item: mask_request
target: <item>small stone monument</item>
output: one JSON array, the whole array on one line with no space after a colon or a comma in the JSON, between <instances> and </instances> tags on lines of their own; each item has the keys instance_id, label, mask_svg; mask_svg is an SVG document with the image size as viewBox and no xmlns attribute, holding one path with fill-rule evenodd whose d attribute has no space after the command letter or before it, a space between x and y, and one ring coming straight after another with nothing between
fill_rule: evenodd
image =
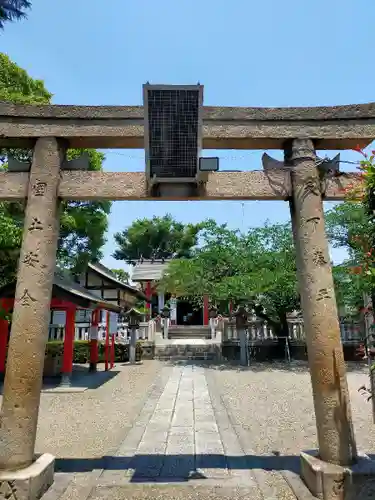
<instances>
[{"instance_id":1,"label":"small stone monument","mask_svg":"<svg viewBox=\"0 0 375 500\"><path fill-rule=\"evenodd\" d=\"M136 364L136 353L137 331L140 326L140 322L143 316L141 312L134 308L131 308L128 312L124 313L128 323L128 327L130 330L129 358L130 364Z\"/></svg>"},{"instance_id":2,"label":"small stone monument","mask_svg":"<svg viewBox=\"0 0 375 500\"><path fill-rule=\"evenodd\" d=\"M160 314L161 318L162 334L163 339L168 338L168 334L170 319L170 312L171 312L169 307L165 305L161 310Z\"/></svg>"},{"instance_id":3,"label":"small stone monument","mask_svg":"<svg viewBox=\"0 0 375 500\"><path fill-rule=\"evenodd\" d=\"M216 331L218 324L218 320L217 318L218 314L218 310L216 306L212 305L209 310L209 321L211 332L211 339L215 339L216 337Z\"/></svg>"},{"instance_id":4,"label":"small stone monument","mask_svg":"<svg viewBox=\"0 0 375 500\"><path fill-rule=\"evenodd\" d=\"M237 310L234 314L237 333L240 343L240 364L243 366L247 366L248 362L248 358L246 336L246 329L248 325L248 320L249 314L245 306L240 305Z\"/></svg>"}]
</instances>

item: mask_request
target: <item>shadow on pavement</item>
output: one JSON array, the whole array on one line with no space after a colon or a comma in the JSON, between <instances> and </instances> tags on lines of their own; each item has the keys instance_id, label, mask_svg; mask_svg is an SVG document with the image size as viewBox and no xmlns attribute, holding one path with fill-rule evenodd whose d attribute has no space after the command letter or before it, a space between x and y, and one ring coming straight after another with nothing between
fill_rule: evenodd
<instances>
[{"instance_id":1,"label":"shadow on pavement","mask_svg":"<svg viewBox=\"0 0 375 500\"><path fill-rule=\"evenodd\" d=\"M87 367L75 365L73 369L71 380L71 388L90 389L96 389L100 387L117 376L120 372L114 369L106 371L89 372ZM48 390L60 388L61 376L55 377L43 377L43 383L42 390ZM3 395L3 380L0 386L0 395Z\"/></svg>"},{"instance_id":2,"label":"shadow on pavement","mask_svg":"<svg viewBox=\"0 0 375 500\"><path fill-rule=\"evenodd\" d=\"M248 371L252 372L275 371L281 371L299 373L309 372L308 361L292 361L289 363L284 361L266 362L261 362L257 361L251 362L250 366L241 366L238 361L231 361L221 362L199 360L179 361L169 360L171 361L164 361L165 364L176 366L186 366L190 365L220 371ZM346 362L347 373L353 372L368 373L368 367L366 362Z\"/></svg>"},{"instance_id":3,"label":"shadow on pavement","mask_svg":"<svg viewBox=\"0 0 375 500\"><path fill-rule=\"evenodd\" d=\"M262 469L268 471L277 470L275 471L289 470L299 474L299 456L258 456L254 455L244 456L227 456L218 454L196 455L176 455L150 454L121 457L107 456L95 459L61 458L56 459L55 472L72 473L86 473L98 469L104 469L108 471L125 471L131 469L131 482L143 482L145 477L149 482L152 477L160 481L160 477L174 478L179 481L197 478L204 478L204 473L197 471L197 467L200 471L207 469L223 469L227 467L232 470L241 470Z\"/></svg>"},{"instance_id":4,"label":"shadow on pavement","mask_svg":"<svg viewBox=\"0 0 375 500\"><path fill-rule=\"evenodd\" d=\"M79 388L96 389L102 386L109 381L116 377L120 372L114 369L106 371L88 372L88 368L78 366L74 368L71 379L71 388ZM48 378L46 376L43 380L43 389L50 389L59 387L61 381L60 377L52 377Z\"/></svg>"},{"instance_id":5,"label":"shadow on pavement","mask_svg":"<svg viewBox=\"0 0 375 500\"><path fill-rule=\"evenodd\" d=\"M300 475L300 457L296 455L279 455L277 451L272 455L253 455L233 456L216 454L194 455L179 455L149 454L119 457L109 456L104 456L100 458L85 459L73 458L56 458L55 471L62 473L88 473L94 470L103 470L113 472L123 471L125 477L126 471L130 470L128 476L129 482L161 482L163 478L170 482L183 482L196 479L206 479L205 470L218 470L227 468L232 471L239 470L251 470L260 469L264 471L289 471ZM370 460L375 460L375 454L368 454Z\"/></svg>"}]
</instances>

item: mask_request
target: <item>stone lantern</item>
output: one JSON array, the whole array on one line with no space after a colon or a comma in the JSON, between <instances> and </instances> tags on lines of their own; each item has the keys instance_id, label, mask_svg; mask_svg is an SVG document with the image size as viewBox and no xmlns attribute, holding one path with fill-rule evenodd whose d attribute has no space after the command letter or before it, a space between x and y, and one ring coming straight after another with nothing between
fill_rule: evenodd
<instances>
[{"instance_id":1,"label":"stone lantern","mask_svg":"<svg viewBox=\"0 0 375 500\"><path fill-rule=\"evenodd\" d=\"M209 310L209 317L213 319L218 317L218 311L217 307L212 305Z\"/></svg>"},{"instance_id":2,"label":"stone lantern","mask_svg":"<svg viewBox=\"0 0 375 500\"><path fill-rule=\"evenodd\" d=\"M249 360L248 356L247 341L247 330L249 313L244 305L240 305L235 313L234 312L236 326L237 336L240 342L240 365L244 366L248 365Z\"/></svg>"},{"instance_id":3,"label":"stone lantern","mask_svg":"<svg viewBox=\"0 0 375 500\"><path fill-rule=\"evenodd\" d=\"M164 306L161 310L161 312L160 313L162 318L170 318L170 308L168 306Z\"/></svg>"},{"instance_id":4,"label":"stone lantern","mask_svg":"<svg viewBox=\"0 0 375 500\"><path fill-rule=\"evenodd\" d=\"M136 352L137 330L139 329L140 325L143 315L141 312L134 308L133 308L125 313L125 317L127 320L130 331L129 357L130 364L135 364L136 360Z\"/></svg>"},{"instance_id":5,"label":"stone lantern","mask_svg":"<svg viewBox=\"0 0 375 500\"><path fill-rule=\"evenodd\" d=\"M236 325L238 327L245 327L247 326L249 314L245 306L241 305L240 305L234 313Z\"/></svg>"},{"instance_id":6,"label":"stone lantern","mask_svg":"<svg viewBox=\"0 0 375 500\"><path fill-rule=\"evenodd\" d=\"M170 320L171 311L169 307L165 305L162 309L160 315L161 315L161 319L162 333L163 338L168 338L168 332Z\"/></svg>"},{"instance_id":7,"label":"stone lantern","mask_svg":"<svg viewBox=\"0 0 375 500\"><path fill-rule=\"evenodd\" d=\"M212 305L211 306L209 310L209 321L211 332L211 339L214 339L216 336L216 331L218 323L217 317L218 315L218 310L216 306Z\"/></svg>"}]
</instances>

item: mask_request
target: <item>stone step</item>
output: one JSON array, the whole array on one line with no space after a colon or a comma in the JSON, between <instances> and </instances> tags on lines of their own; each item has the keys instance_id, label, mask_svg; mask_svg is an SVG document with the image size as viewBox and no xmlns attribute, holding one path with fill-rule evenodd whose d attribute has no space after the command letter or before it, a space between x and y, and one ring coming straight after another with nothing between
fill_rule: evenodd
<instances>
[{"instance_id":1,"label":"stone step","mask_svg":"<svg viewBox=\"0 0 375 500\"><path fill-rule=\"evenodd\" d=\"M220 357L221 349L220 345L209 344L197 345L186 344L184 345L175 345L155 346L155 358L161 360L177 360L200 359L207 359L212 360Z\"/></svg>"},{"instance_id":2,"label":"stone step","mask_svg":"<svg viewBox=\"0 0 375 500\"><path fill-rule=\"evenodd\" d=\"M191 338L198 339L211 339L211 331L209 327L203 326L194 326L176 325L170 327L168 333L168 337L171 339L182 339L186 338L187 339Z\"/></svg>"},{"instance_id":3,"label":"stone step","mask_svg":"<svg viewBox=\"0 0 375 500\"><path fill-rule=\"evenodd\" d=\"M196 346L187 344L185 345L155 345L155 354L161 353L176 354L184 354L188 352L217 352L221 347L215 344L200 345Z\"/></svg>"},{"instance_id":4,"label":"stone step","mask_svg":"<svg viewBox=\"0 0 375 500\"><path fill-rule=\"evenodd\" d=\"M162 361L184 361L193 359L196 360L215 360L217 356L213 353L206 353L200 354L190 353L192 354L180 355L164 355L164 354L156 356L153 358Z\"/></svg>"}]
</instances>

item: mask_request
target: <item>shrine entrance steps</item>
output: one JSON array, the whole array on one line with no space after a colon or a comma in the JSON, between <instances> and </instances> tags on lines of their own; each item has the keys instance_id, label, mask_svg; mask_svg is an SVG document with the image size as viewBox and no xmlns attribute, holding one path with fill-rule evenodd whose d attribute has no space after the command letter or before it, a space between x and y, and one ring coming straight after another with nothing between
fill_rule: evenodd
<instances>
[{"instance_id":1,"label":"shrine entrance steps","mask_svg":"<svg viewBox=\"0 0 375 500\"><path fill-rule=\"evenodd\" d=\"M172 340L177 339L204 339L208 340L211 339L211 331L210 327L200 325L196 326L186 325L173 325L169 327L168 337Z\"/></svg>"},{"instance_id":2,"label":"shrine entrance steps","mask_svg":"<svg viewBox=\"0 0 375 500\"><path fill-rule=\"evenodd\" d=\"M168 334L168 339L164 339L160 336L155 341L155 358L161 360L179 361L198 360L204 360L217 361L221 359L221 335L219 332L213 340L211 337L211 331L209 327L203 326L191 326L179 325L170 327Z\"/></svg>"},{"instance_id":3,"label":"shrine entrance steps","mask_svg":"<svg viewBox=\"0 0 375 500\"><path fill-rule=\"evenodd\" d=\"M221 343L215 343L208 341L197 339L177 339L172 341L170 340L164 344L155 344L155 358L164 361L204 360L216 361L221 359Z\"/></svg>"}]
</instances>

